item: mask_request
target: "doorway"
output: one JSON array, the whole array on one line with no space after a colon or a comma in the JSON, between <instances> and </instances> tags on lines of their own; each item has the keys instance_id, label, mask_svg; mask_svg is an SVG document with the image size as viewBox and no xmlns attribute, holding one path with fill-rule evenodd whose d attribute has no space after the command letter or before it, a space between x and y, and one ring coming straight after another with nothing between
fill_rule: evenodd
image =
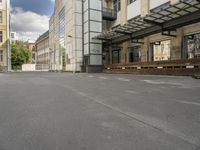
<instances>
[{"instance_id":1,"label":"doorway","mask_svg":"<svg viewBox=\"0 0 200 150\"><path fill-rule=\"evenodd\" d=\"M121 54L121 50L120 49L116 49L112 51L112 63L114 64L118 64L122 61L120 61Z\"/></svg>"}]
</instances>

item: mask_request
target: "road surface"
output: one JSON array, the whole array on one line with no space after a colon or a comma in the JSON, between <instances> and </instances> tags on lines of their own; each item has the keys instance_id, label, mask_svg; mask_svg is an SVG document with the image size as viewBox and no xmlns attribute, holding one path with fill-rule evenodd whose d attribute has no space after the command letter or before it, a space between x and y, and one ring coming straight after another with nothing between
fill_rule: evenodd
<instances>
[{"instance_id":1,"label":"road surface","mask_svg":"<svg viewBox=\"0 0 200 150\"><path fill-rule=\"evenodd\" d=\"M200 150L200 80L196 80L188 77L150 76L145 76L102 74L81 74L59 73L14 73L10 74L0 74L0 150Z\"/></svg>"}]
</instances>

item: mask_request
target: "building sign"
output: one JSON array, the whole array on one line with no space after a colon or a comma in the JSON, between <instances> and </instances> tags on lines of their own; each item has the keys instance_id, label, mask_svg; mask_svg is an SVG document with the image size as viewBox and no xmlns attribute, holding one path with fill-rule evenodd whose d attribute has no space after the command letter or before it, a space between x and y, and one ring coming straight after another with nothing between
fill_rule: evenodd
<instances>
[{"instance_id":1,"label":"building sign","mask_svg":"<svg viewBox=\"0 0 200 150\"><path fill-rule=\"evenodd\" d=\"M170 60L170 53L171 41L169 40L165 40L167 41L161 41L158 45L154 45L154 61L157 61Z\"/></svg>"}]
</instances>

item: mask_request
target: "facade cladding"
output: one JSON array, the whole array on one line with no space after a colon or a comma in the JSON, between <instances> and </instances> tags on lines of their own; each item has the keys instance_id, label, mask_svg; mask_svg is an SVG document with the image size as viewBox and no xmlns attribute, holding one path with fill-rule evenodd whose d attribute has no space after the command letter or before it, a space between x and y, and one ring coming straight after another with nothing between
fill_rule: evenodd
<instances>
[{"instance_id":1,"label":"facade cladding","mask_svg":"<svg viewBox=\"0 0 200 150\"><path fill-rule=\"evenodd\" d=\"M46 32L38 38L36 42L35 43L35 47L37 52L36 61L38 65L49 65L50 59L49 44L49 31Z\"/></svg>"},{"instance_id":2,"label":"facade cladding","mask_svg":"<svg viewBox=\"0 0 200 150\"><path fill-rule=\"evenodd\" d=\"M9 9L10 1L8 0L1 0L0 3L0 71L10 71L11 64L10 61L11 61L10 56L10 40L9 42L10 36L10 26Z\"/></svg>"},{"instance_id":3,"label":"facade cladding","mask_svg":"<svg viewBox=\"0 0 200 150\"><path fill-rule=\"evenodd\" d=\"M159 62L169 62L175 60L189 60L194 59L198 61L200 56L200 22L200 0L116 0L56 0L54 13L50 20L50 33L51 65L50 64L52 70L97 72L101 71L103 65L142 63Z\"/></svg>"}]
</instances>

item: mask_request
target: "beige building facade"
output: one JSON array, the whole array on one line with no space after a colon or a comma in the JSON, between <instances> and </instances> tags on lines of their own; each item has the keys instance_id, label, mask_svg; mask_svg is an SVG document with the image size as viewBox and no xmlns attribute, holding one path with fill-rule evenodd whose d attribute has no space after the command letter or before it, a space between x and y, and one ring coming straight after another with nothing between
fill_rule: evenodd
<instances>
[{"instance_id":1,"label":"beige building facade","mask_svg":"<svg viewBox=\"0 0 200 150\"><path fill-rule=\"evenodd\" d=\"M0 3L0 70L3 71L10 71L11 67L10 48L10 22L9 13L10 1L8 0L1 0Z\"/></svg>"},{"instance_id":2,"label":"beige building facade","mask_svg":"<svg viewBox=\"0 0 200 150\"><path fill-rule=\"evenodd\" d=\"M113 65L136 64L156 62L168 62L178 60L189 60L194 59L195 61L199 61L200 55L200 2L197 0L149 0L104 0L103 4L105 12L103 11L105 15L110 16L103 20L103 32L96 37L103 41L103 61L104 65Z\"/></svg>"},{"instance_id":3,"label":"beige building facade","mask_svg":"<svg viewBox=\"0 0 200 150\"><path fill-rule=\"evenodd\" d=\"M36 57L35 61L37 65L44 65L45 67L48 66L49 68L50 58L49 42L49 31L48 31L43 34L36 40L35 45L34 47L36 52L36 56L34 57Z\"/></svg>"},{"instance_id":4,"label":"beige building facade","mask_svg":"<svg viewBox=\"0 0 200 150\"><path fill-rule=\"evenodd\" d=\"M149 63L155 62L168 63L171 61L182 60L194 60L198 62L200 51L199 44L200 36L200 2L196 0L117 0L56 0L54 12L49 22L50 67L53 70L75 71L98 72L102 71L103 66L108 69L107 65L119 65Z\"/></svg>"}]
</instances>

